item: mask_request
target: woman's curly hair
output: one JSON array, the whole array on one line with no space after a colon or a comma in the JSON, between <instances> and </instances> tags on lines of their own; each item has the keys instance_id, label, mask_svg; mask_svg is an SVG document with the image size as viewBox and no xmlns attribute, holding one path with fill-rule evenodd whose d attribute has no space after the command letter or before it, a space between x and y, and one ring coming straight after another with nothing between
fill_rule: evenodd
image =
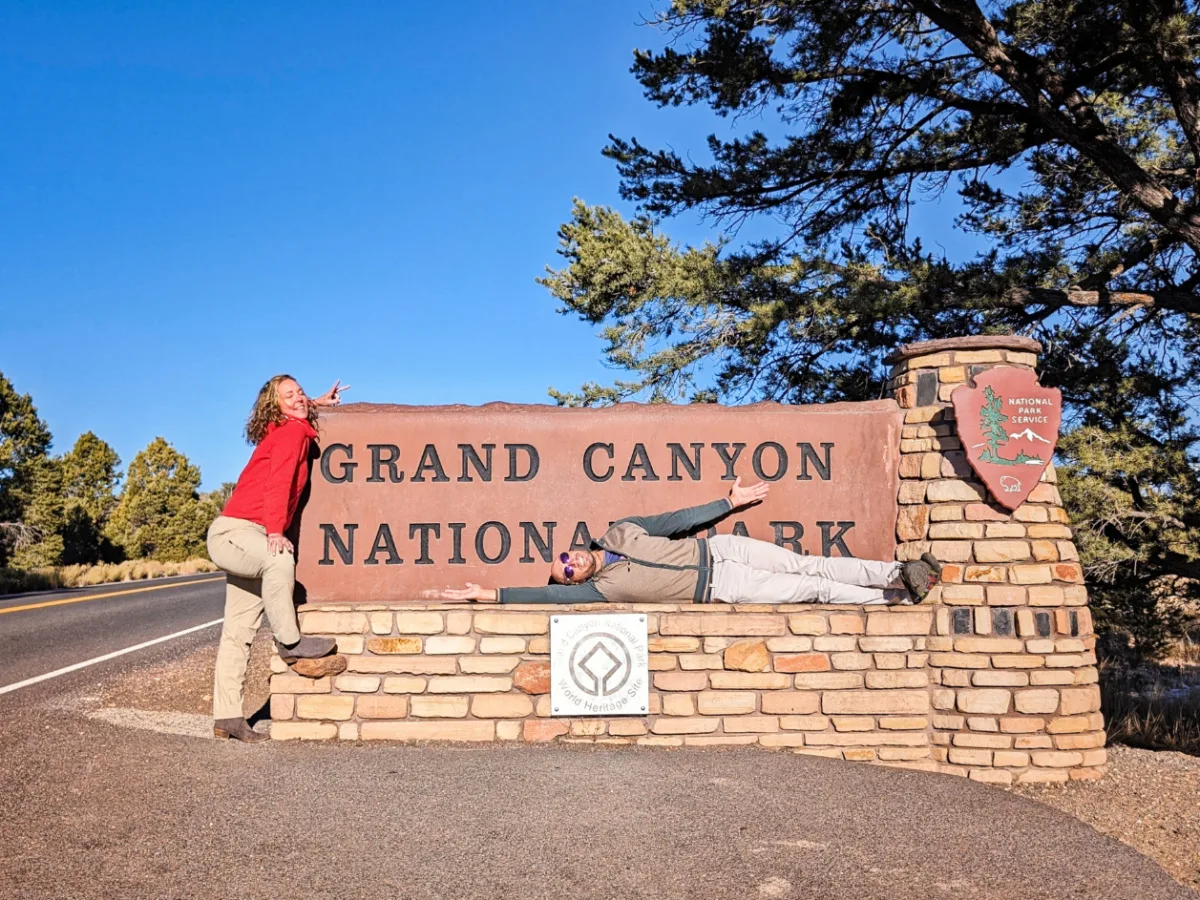
<instances>
[{"instance_id":1,"label":"woman's curly hair","mask_svg":"<svg viewBox=\"0 0 1200 900\"><path fill-rule=\"evenodd\" d=\"M260 389L246 424L245 435L249 443L256 445L261 442L266 435L270 424L279 424L285 421L286 417L281 410L278 395L278 385L284 380L296 380L288 374L279 374L269 379ZM307 420L315 429L318 419L318 408L309 401Z\"/></svg>"}]
</instances>

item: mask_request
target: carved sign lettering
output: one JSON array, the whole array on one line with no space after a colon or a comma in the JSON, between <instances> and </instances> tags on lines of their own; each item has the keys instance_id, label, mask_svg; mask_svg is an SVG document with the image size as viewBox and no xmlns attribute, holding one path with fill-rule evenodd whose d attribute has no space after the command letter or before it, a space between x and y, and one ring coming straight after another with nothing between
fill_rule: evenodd
<instances>
[{"instance_id":1,"label":"carved sign lettering","mask_svg":"<svg viewBox=\"0 0 1200 900\"><path fill-rule=\"evenodd\" d=\"M798 553L893 558L901 413L892 401L803 407L761 404L741 407L624 404L610 409L572 409L504 404L432 407L353 404L323 415L309 493L299 515L297 576L309 602L416 600L444 587L474 581L490 587L545 584L553 555L587 545L617 519L698 505L726 495L734 479L770 481L773 490L765 504L727 516L714 531L747 535L785 546Z\"/></svg>"}]
</instances>

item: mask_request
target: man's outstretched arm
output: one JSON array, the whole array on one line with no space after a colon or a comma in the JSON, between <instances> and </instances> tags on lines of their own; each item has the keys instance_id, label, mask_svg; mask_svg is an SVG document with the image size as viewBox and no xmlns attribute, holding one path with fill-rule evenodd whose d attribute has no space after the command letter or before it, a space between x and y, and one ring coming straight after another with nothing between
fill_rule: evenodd
<instances>
[{"instance_id":1,"label":"man's outstretched arm","mask_svg":"<svg viewBox=\"0 0 1200 900\"><path fill-rule=\"evenodd\" d=\"M606 599L589 581L582 584L492 589L486 589L470 582L464 589L451 589L441 592L441 599L485 603L516 604L566 604L602 602Z\"/></svg>"},{"instance_id":2,"label":"man's outstretched arm","mask_svg":"<svg viewBox=\"0 0 1200 900\"><path fill-rule=\"evenodd\" d=\"M685 533L713 523L735 509L761 502L769 491L769 487L764 481L743 488L739 476L727 497L702 505L656 515L628 517L619 521L633 523L645 529L651 536L668 537Z\"/></svg>"}]
</instances>

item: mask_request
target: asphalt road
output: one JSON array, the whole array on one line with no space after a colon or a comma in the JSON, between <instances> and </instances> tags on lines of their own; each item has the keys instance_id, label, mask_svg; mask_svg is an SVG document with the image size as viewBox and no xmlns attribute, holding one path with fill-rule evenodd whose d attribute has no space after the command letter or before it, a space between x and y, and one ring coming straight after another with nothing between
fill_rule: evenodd
<instances>
[{"instance_id":1,"label":"asphalt road","mask_svg":"<svg viewBox=\"0 0 1200 900\"><path fill-rule=\"evenodd\" d=\"M220 618L223 610L224 576L209 574L4 597L0 601L0 688ZM63 677L71 680L67 684L54 686L54 691L100 674L89 669ZM219 627L213 626L213 634L198 639L213 639ZM196 638L176 648L194 646ZM96 664L111 667L115 661Z\"/></svg>"},{"instance_id":2,"label":"asphalt road","mask_svg":"<svg viewBox=\"0 0 1200 900\"><path fill-rule=\"evenodd\" d=\"M145 714L139 728L87 713L107 695L135 708L141 695L205 692L210 676L216 627L0 696L0 898L272 898L346 898L584 900L760 898L839 900L929 898L1197 900L1153 862L1064 813L999 789L952 777L753 750L671 750L493 745L472 747L271 743L249 746L155 729L163 714ZM0 614L0 635L23 627L26 641L51 640L59 647L47 656L11 641L27 671L71 662L219 616L219 581L46 608L39 625L20 622L44 610ZM168 714L196 726L195 735L209 734L206 714ZM48 599L44 596L0 603L0 609ZM66 635L53 636L60 615Z\"/></svg>"}]
</instances>

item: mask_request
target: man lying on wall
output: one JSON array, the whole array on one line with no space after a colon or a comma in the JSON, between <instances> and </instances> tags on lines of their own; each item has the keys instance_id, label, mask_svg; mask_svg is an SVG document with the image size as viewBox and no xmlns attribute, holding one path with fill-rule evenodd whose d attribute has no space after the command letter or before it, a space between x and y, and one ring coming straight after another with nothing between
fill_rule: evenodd
<instances>
[{"instance_id":1,"label":"man lying on wall","mask_svg":"<svg viewBox=\"0 0 1200 900\"><path fill-rule=\"evenodd\" d=\"M660 515L625 518L615 523L587 549L564 552L551 564L550 582L547 586L489 589L468 582L466 588L444 590L441 599L503 604L616 602L707 603L712 602L774 604L815 602L865 605L921 602L939 579L941 566L931 553L906 563L800 555L771 543L737 535L716 535L707 538L687 536L723 518L733 510L762 502L770 488L765 482L743 487L738 477L727 497L707 504Z\"/></svg>"}]
</instances>

